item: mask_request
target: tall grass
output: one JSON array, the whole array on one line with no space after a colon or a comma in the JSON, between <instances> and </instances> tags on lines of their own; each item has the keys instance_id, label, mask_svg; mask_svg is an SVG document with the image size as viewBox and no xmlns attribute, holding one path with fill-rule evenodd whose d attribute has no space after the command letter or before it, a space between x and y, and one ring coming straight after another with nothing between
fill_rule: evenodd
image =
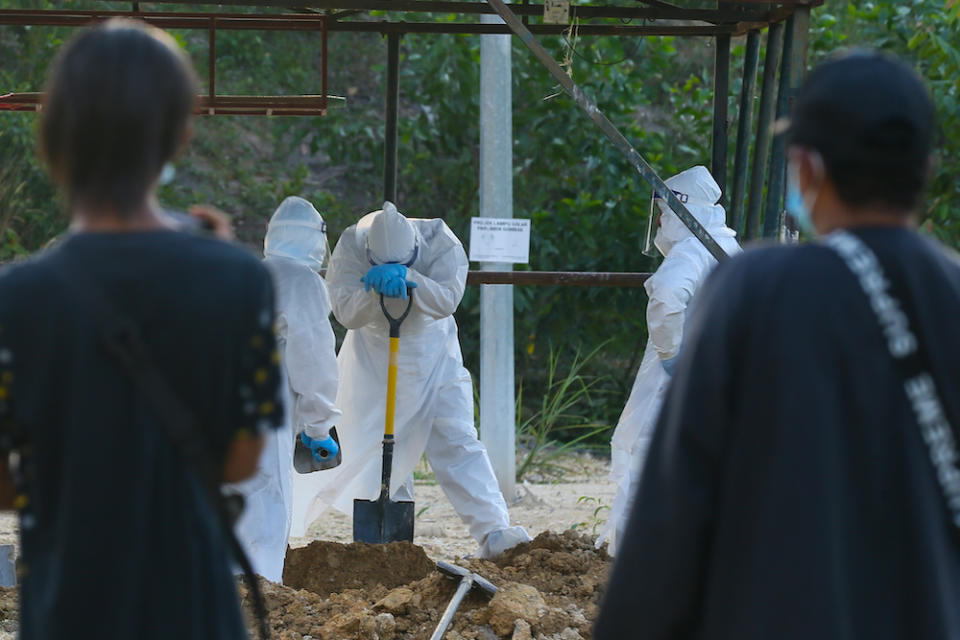
<instances>
[{"instance_id":1,"label":"tall grass","mask_svg":"<svg viewBox=\"0 0 960 640\"><path fill-rule=\"evenodd\" d=\"M522 481L525 475L535 470L544 475L561 475L567 470L555 463L557 459L577 449L590 439L609 430L611 425L599 423L584 415L584 405L589 405L591 395L604 377L588 377L583 374L584 366L608 344L604 343L584 355L578 347L567 369L561 371L562 361L561 350L551 347L547 362L546 377L540 402L533 411L524 416L523 401L523 382L517 388L516 407L517 440L524 454L516 472L517 481Z\"/></svg>"}]
</instances>

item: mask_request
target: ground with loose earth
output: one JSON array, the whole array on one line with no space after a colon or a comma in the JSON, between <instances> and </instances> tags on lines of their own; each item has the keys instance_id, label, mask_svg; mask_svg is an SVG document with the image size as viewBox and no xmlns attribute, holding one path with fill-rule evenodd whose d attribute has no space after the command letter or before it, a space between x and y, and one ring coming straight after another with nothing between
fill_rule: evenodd
<instances>
[{"instance_id":1,"label":"ground with loose earth","mask_svg":"<svg viewBox=\"0 0 960 640\"><path fill-rule=\"evenodd\" d=\"M518 486L518 495L510 505L512 523L526 527L535 540L488 561L473 558L478 548L426 468L418 475L415 499L417 513L414 544L370 545L351 543L352 527L350 516L331 511L313 525L305 537L292 538L282 585L262 581L273 637L282 640L428 640L457 586L457 581L436 571L435 562L442 559L467 568L491 581L499 590L493 595L472 592L463 602L443 639L448 640L588 640L611 562L604 549L595 549L593 542L608 513L615 489L607 480L608 461L584 454L564 457L559 463L562 473L548 478L534 477ZM17 637L17 601L15 589L0 589L0 640ZM0 515L0 544L16 544L17 527L14 515ZM240 585L241 596L247 606L247 587Z\"/></svg>"}]
</instances>

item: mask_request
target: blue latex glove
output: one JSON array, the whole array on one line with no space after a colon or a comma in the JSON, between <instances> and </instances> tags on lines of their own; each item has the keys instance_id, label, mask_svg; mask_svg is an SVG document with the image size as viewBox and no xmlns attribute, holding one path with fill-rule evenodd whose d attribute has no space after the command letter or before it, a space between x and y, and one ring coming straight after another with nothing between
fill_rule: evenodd
<instances>
[{"instance_id":1,"label":"blue latex glove","mask_svg":"<svg viewBox=\"0 0 960 640\"><path fill-rule=\"evenodd\" d=\"M389 279L383 284L381 292L386 297L407 299L407 294L408 288L416 288L417 284L404 278L393 277Z\"/></svg>"},{"instance_id":2,"label":"blue latex glove","mask_svg":"<svg viewBox=\"0 0 960 640\"><path fill-rule=\"evenodd\" d=\"M365 275L360 280L365 283L365 290L369 292L372 288L378 294L384 293L383 286L393 278L406 278L407 267L401 264L382 264L371 267Z\"/></svg>"},{"instance_id":3,"label":"blue latex glove","mask_svg":"<svg viewBox=\"0 0 960 640\"><path fill-rule=\"evenodd\" d=\"M304 431L300 435L301 441L312 453L317 462L323 462L336 457L339 451L339 447L336 441L330 436L322 440L316 440L309 437Z\"/></svg>"},{"instance_id":4,"label":"blue latex glove","mask_svg":"<svg viewBox=\"0 0 960 640\"><path fill-rule=\"evenodd\" d=\"M671 358L665 360L661 360L661 363L664 369L669 376L673 376L679 356L679 354Z\"/></svg>"}]
</instances>

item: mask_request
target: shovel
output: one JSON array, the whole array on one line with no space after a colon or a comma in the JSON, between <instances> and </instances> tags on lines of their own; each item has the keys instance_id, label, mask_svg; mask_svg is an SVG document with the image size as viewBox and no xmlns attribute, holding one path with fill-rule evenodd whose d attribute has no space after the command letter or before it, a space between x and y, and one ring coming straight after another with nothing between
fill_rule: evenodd
<instances>
[{"instance_id":1,"label":"shovel","mask_svg":"<svg viewBox=\"0 0 960 640\"><path fill-rule=\"evenodd\" d=\"M390 496L390 488L394 443L394 425L396 402L397 369L400 327L411 310L413 293L412 289L408 289L408 304L403 314L398 318L391 316L384 303L384 295L380 295L380 305L389 324L389 357L385 423L382 458L382 477L379 497L375 501L355 499L353 513L354 541L378 544L400 541L413 541L414 531L414 501L391 501Z\"/></svg>"}]
</instances>

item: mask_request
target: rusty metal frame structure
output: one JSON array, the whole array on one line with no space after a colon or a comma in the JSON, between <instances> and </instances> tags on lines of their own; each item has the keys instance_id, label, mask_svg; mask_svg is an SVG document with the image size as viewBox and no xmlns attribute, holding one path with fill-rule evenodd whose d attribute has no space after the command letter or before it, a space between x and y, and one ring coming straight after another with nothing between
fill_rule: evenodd
<instances>
[{"instance_id":1,"label":"rusty metal frame structure","mask_svg":"<svg viewBox=\"0 0 960 640\"><path fill-rule=\"evenodd\" d=\"M507 14L490 3L455 0L298 0L294 3L290 0L221 0L216 11L142 10L139 2L103 0L99 4L128 5L130 9L105 10L51 9L0 9L0 25L78 27L117 16L136 18L161 28L196 29L209 33L208 95L200 96L197 113L212 115L324 116L333 97L327 95L327 49L330 32L373 32L388 36L388 57L384 196L393 200L396 192L399 42L403 34L495 34L562 35L569 26L530 22L532 17L543 16L543 4L529 1L508 5ZM576 20L578 36L635 37L662 35L709 38L715 46L714 91L711 168L729 204L731 223L746 239L773 235L780 229L786 150L781 140L772 140L773 120L789 113L790 103L806 67L810 10L825 0L782 0L770 3L759 0L718 1L715 9L689 9L660 0L629 0L623 5L571 5L571 20ZM321 91L319 95L279 96L227 96L216 94L216 33L225 30L300 31L319 32L322 50ZM731 39L747 35L743 82L731 193L728 189L727 151L729 129L728 104L730 87ZM38 111L43 97L37 92L0 95L0 110ZM752 127L761 32L767 30L766 51L756 132ZM510 272L516 284L589 284L589 279L567 277L523 278L523 272ZM596 285L639 286L643 279L611 277L619 274L596 274ZM476 21L478 15L495 13L518 18L515 26ZM431 14L474 16L472 21L428 21L422 16ZM149 4L175 9L184 0L155 0ZM641 171L641 176L659 191L662 181ZM372 18L360 18L369 12L383 12ZM254 10L250 13L239 12L237 7ZM747 159L753 148L752 167Z\"/></svg>"}]
</instances>

